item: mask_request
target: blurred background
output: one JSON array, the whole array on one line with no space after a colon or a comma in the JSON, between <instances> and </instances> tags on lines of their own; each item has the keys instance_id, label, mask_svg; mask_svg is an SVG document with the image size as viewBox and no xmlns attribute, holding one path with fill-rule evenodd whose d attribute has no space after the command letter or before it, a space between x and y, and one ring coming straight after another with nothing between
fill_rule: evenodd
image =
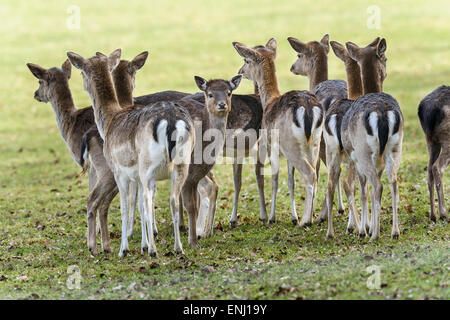
<instances>
[{"instance_id":1,"label":"blurred background","mask_svg":"<svg viewBox=\"0 0 450 320\"><path fill-rule=\"evenodd\" d=\"M131 267L143 263L139 254L139 236L133 237L131 247L135 251L127 260L130 264L117 263L120 221L117 198L112 206L109 220L114 254L96 267L88 260L85 242L87 177L78 176L80 169L71 158L58 130L51 105L38 102L32 98L39 83L26 66L29 61L47 68L62 66L68 50L89 57L100 51L106 54L121 47L123 59L131 59L144 50L150 51L146 65L137 73L135 96L165 90L198 91L193 79L194 75L210 78L229 78L236 74L243 61L231 45L234 40L252 46L266 43L272 36L279 42L276 64L280 92L309 89L308 78L292 74L289 70L297 56L286 40L289 35L304 41L320 40L327 32L337 42L352 41L363 47L379 36L387 39L387 75L383 89L398 100L405 118L405 130L402 165L399 172L401 245L433 242L440 239L448 254L448 226L430 224L426 213L429 208L426 175L428 156L424 136L417 117L417 106L423 97L442 84L450 85L450 1L374 1L324 0L316 1L272 0L199 0L179 1L157 0L146 1L128 0L66 1L0 0L0 272L6 272L3 293L12 294L25 274L30 280L27 285L51 292L67 280L67 264L87 264L83 271L94 291L98 286L96 275L107 273L106 279L127 277L130 270L133 277L140 277ZM264 229L259 223L258 195L252 166L244 166L240 210L245 225L227 233L237 241L223 240L221 234L202 241L207 250L188 252L201 265L209 264L218 257L234 258L244 254L254 262L261 258L295 261L291 269L292 278L300 277L297 268L299 247L287 243L305 244L301 254L314 256L314 262L320 253L325 257L349 254L348 245L360 248L366 246L352 235L345 235L345 216L337 217L338 241L324 244L325 225L311 227L314 231L295 231L289 219L290 205L286 182L286 169L283 160L276 217L284 222ZM318 277L334 275L341 297L367 298L367 290L353 280L362 277L365 260L354 269L357 256L350 256L342 263L352 270L329 263L339 269L325 269ZM220 184L216 224L227 228L233 193L232 167L216 166L214 172ZM158 224L161 234L158 245L162 252L172 251L172 230L166 182L159 184L156 202ZM424 274L402 273L409 262L399 262L397 273L392 273L387 291L395 291L397 281L403 288L414 284ZM73 68L70 85L75 104L79 109L92 104L84 91L80 72ZM389 238L390 212L390 194L386 184L383 200L383 248L393 247ZM345 79L344 64L330 51L328 58L329 79ZM424 284L440 290L435 296L444 298L447 285L438 288L435 276L416 286L413 297L422 297ZM162 254L161 275L170 277L179 260ZM297 212L303 212L303 180L296 174ZM221 277L229 262L218 261L217 285L210 286L219 291L223 282ZM269 280L259 277L249 297L258 297ZM445 279L445 264L438 253L428 269L442 267L440 275ZM327 177L323 165L317 203L322 201ZM209 277L202 283L196 278L188 285L209 292ZM254 85L244 79L236 93L252 93ZM333 291L323 285L323 291L310 296L325 298ZM234 296L228 293L225 297L240 297L243 290L237 282ZM270 194L270 178L266 177L266 201ZM320 281L299 279L299 286ZM277 270L271 280L275 283L283 271ZM268 286L269 298L278 286ZM369 247L374 256L378 248L376 244ZM179 297L177 288L168 297ZM185 297L196 297L190 288ZM450 179L447 173L444 183L448 188ZM255 244L263 248L255 254ZM430 250L414 250L424 255ZM318 287L313 285L309 292L316 292ZM274 242L274 234L283 240ZM280 252L278 244L285 246Z\"/></svg>"}]
</instances>

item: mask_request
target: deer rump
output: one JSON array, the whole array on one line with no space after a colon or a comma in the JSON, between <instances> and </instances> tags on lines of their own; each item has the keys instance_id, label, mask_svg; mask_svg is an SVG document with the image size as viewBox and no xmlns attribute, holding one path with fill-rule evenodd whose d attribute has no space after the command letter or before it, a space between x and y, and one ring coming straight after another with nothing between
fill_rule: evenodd
<instances>
[{"instance_id":1,"label":"deer rump","mask_svg":"<svg viewBox=\"0 0 450 320\"><path fill-rule=\"evenodd\" d=\"M401 110L396 100L390 95L383 93L371 93L362 96L354 101L350 109L344 116L341 126L341 131L346 131L349 127L353 129L348 134L357 133L355 126L358 126L359 121L349 121L358 117L357 113L360 113L367 136L368 143L372 150L378 149L379 157L383 155L390 138L392 139L399 131L400 125L402 121L402 115ZM396 144L394 140L391 144Z\"/></svg>"}]
</instances>

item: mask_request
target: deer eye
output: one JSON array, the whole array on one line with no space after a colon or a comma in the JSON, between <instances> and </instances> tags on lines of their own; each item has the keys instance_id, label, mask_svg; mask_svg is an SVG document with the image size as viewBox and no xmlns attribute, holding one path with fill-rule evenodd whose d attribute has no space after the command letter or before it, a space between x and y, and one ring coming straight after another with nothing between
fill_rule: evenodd
<instances>
[{"instance_id":1,"label":"deer eye","mask_svg":"<svg viewBox=\"0 0 450 320\"><path fill-rule=\"evenodd\" d=\"M300 58L304 55L301 53L299 53L297 54L298 58Z\"/></svg>"}]
</instances>

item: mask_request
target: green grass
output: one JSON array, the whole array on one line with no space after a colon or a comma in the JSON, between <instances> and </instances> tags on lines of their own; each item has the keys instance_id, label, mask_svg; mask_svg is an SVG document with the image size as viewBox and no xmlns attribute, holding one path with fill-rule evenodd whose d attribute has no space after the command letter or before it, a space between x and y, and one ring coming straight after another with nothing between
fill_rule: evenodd
<instances>
[{"instance_id":1,"label":"green grass","mask_svg":"<svg viewBox=\"0 0 450 320\"><path fill-rule=\"evenodd\" d=\"M449 299L449 231L447 222L431 223L426 216L429 208L426 175L427 154L425 141L416 115L418 102L437 86L448 83L450 68L448 33L449 2L378 1L381 12L381 30L366 28L366 9L374 1L318 1L314 2L258 0L248 1L190 1L185 3L162 1L142 2L78 1L81 11L81 30L66 29L67 9L72 1L19 1L7 0L0 3L2 44L0 50L0 298L146 298L190 298L327 299L434 298ZM202 249L194 251L188 248L186 233L182 239L186 253L184 257L173 256L173 234L168 199L168 182L159 183L156 203L159 232L157 240L158 258L140 256L140 232L135 232L130 243L131 255L119 260L120 215L117 198L113 204L109 220L114 254L89 257L86 243L85 199L87 191L87 177L77 177L79 169L71 159L59 134L51 106L36 102L32 97L38 83L25 66L25 62L34 62L46 67L61 66L69 49L88 57L98 50L107 53L120 46L126 59L146 50L151 52L147 64L138 74L135 95L169 89L196 92L193 75L228 78L236 73L242 61L230 44L234 40L251 45L264 44L271 36L278 39L277 73L281 92L308 88L307 79L290 74L289 67L297 57L285 39L290 35L306 41L320 38L330 32L330 39L342 42L350 40L364 46L379 35L387 39L388 75L383 88L398 100L405 118L405 132L402 164L400 170L400 240L390 240L390 188L385 188L381 221L382 231L380 240L375 244L345 233L346 216L336 214L336 240L324 240L327 225L315 225L303 230L290 224L290 206L285 165L281 172L276 224L269 226L259 224L258 195L252 166L245 165L240 206L240 226L232 231L227 224L231 208L233 187L231 166L218 166L214 171L220 184L218 207L215 224L221 226L212 237L201 241ZM80 108L91 104L83 89L79 72L74 71L70 84L76 105ZM79 266L82 275L81 290L69 290L66 285L70 265ZM381 267L381 289L368 289L366 267L375 265ZM329 57L329 79L345 78L343 64L330 52ZM297 173L297 209L300 214L303 208L304 183ZM317 204L323 200L326 175L322 170ZM252 92L250 81L243 81L238 93ZM270 179L266 176L266 198L270 193ZM443 183L449 186L448 174Z\"/></svg>"}]
</instances>

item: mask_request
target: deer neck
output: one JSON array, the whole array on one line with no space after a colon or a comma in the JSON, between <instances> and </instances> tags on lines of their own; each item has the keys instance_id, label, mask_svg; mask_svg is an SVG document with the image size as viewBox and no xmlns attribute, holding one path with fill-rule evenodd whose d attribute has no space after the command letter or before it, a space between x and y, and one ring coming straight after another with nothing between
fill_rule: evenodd
<instances>
[{"instance_id":1,"label":"deer neck","mask_svg":"<svg viewBox=\"0 0 450 320\"><path fill-rule=\"evenodd\" d=\"M224 134L226 129L227 121L228 114L227 114L223 116L219 116L209 112L206 106L203 111L203 118L207 120L208 121L204 121L205 125L204 128L205 130L210 129L214 129L218 130L223 134Z\"/></svg>"},{"instance_id":2,"label":"deer neck","mask_svg":"<svg viewBox=\"0 0 450 320\"><path fill-rule=\"evenodd\" d=\"M132 95L133 89L131 84L129 80L122 77L118 77L120 76L115 75L113 80L116 93L119 104L122 107L130 106L133 105L133 97Z\"/></svg>"},{"instance_id":3,"label":"deer neck","mask_svg":"<svg viewBox=\"0 0 450 320\"><path fill-rule=\"evenodd\" d=\"M360 67L356 61L352 59L348 59L345 64L346 72L347 76L348 90L348 99L352 100L356 100L357 98L363 94L363 90Z\"/></svg>"},{"instance_id":4,"label":"deer neck","mask_svg":"<svg viewBox=\"0 0 450 320\"><path fill-rule=\"evenodd\" d=\"M280 96L276 75L275 65L272 60L268 63L264 63L264 67L260 74L257 78L256 82L257 86L257 90L261 99L261 102L264 109L267 108L265 107Z\"/></svg>"},{"instance_id":5,"label":"deer neck","mask_svg":"<svg viewBox=\"0 0 450 320\"><path fill-rule=\"evenodd\" d=\"M361 74L363 89L363 94L382 92L382 85L378 72L374 67L372 63L366 63L365 65L361 66Z\"/></svg>"},{"instance_id":6,"label":"deer neck","mask_svg":"<svg viewBox=\"0 0 450 320\"><path fill-rule=\"evenodd\" d=\"M121 110L114 88L112 80L110 73L106 70L102 70L101 74L96 77L91 89L90 94L94 109L95 121L100 134L103 139L105 138L104 134L107 126L109 122L117 112Z\"/></svg>"},{"instance_id":7,"label":"deer neck","mask_svg":"<svg viewBox=\"0 0 450 320\"><path fill-rule=\"evenodd\" d=\"M312 72L308 75L310 88L308 89L312 92L315 87L322 82L328 80L328 73L327 56L325 55L326 56L319 55L314 59L312 68Z\"/></svg>"},{"instance_id":8,"label":"deer neck","mask_svg":"<svg viewBox=\"0 0 450 320\"><path fill-rule=\"evenodd\" d=\"M55 89L55 94L53 94L49 100L53 108L55 114L58 127L62 137L66 142L70 134L70 129L74 120L73 113L78 110L75 107L68 83L59 82Z\"/></svg>"},{"instance_id":9,"label":"deer neck","mask_svg":"<svg viewBox=\"0 0 450 320\"><path fill-rule=\"evenodd\" d=\"M254 84L254 94L258 96L259 96L259 92L257 84Z\"/></svg>"}]
</instances>

